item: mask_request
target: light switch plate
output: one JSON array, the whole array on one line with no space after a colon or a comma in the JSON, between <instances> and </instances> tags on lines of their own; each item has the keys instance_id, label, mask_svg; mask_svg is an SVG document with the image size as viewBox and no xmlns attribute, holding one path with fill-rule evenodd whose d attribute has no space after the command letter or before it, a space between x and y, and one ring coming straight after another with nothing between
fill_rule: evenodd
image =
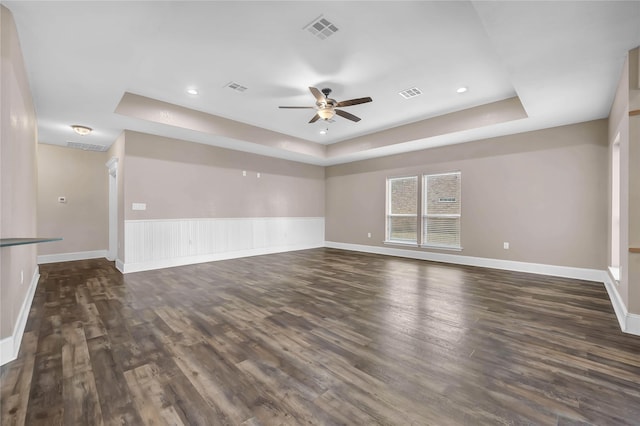
<instances>
[{"instance_id":1,"label":"light switch plate","mask_svg":"<svg viewBox=\"0 0 640 426\"><path fill-rule=\"evenodd\" d=\"M132 210L146 210L146 203L132 203Z\"/></svg>"}]
</instances>

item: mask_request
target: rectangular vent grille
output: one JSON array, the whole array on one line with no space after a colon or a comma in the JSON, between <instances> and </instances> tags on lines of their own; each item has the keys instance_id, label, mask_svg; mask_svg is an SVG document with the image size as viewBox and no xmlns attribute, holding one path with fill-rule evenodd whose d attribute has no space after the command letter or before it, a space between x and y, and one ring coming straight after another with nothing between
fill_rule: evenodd
<instances>
[{"instance_id":1,"label":"rectangular vent grille","mask_svg":"<svg viewBox=\"0 0 640 426\"><path fill-rule=\"evenodd\" d=\"M337 27L321 15L309 24L304 27L303 29L308 31L319 39L323 40L329 37L339 30Z\"/></svg>"},{"instance_id":2,"label":"rectangular vent grille","mask_svg":"<svg viewBox=\"0 0 640 426\"><path fill-rule=\"evenodd\" d=\"M418 96L422 94L421 90L416 87L408 89L407 89L400 92L399 93L403 98L408 99Z\"/></svg>"},{"instance_id":3,"label":"rectangular vent grille","mask_svg":"<svg viewBox=\"0 0 640 426\"><path fill-rule=\"evenodd\" d=\"M247 87L246 87L235 82L230 82L224 87L227 87L231 89L239 92L243 92L247 90Z\"/></svg>"},{"instance_id":4,"label":"rectangular vent grille","mask_svg":"<svg viewBox=\"0 0 640 426\"><path fill-rule=\"evenodd\" d=\"M71 141L67 142L67 147L77 149L81 149L87 151L94 151L103 152L108 150L108 146L99 145L75 142L69 142Z\"/></svg>"}]
</instances>

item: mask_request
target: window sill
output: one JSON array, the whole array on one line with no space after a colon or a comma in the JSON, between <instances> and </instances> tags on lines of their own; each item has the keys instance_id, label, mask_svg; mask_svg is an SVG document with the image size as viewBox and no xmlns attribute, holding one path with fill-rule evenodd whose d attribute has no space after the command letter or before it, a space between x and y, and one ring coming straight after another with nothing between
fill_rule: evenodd
<instances>
[{"instance_id":1,"label":"window sill","mask_svg":"<svg viewBox=\"0 0 640 426\"><path fill-rule=\"evenodd\" d=\"M461 247L438 246L435 245L421 245L420 248L431 249L460 252L464 249Z\"/></svg>"},{"instance_id":2,"label":"window sill","mask_svg":"<svg viewBox=\"0 0 640 426\"><path fill-rule=\"evenodd\" d=\"M383 241L383 244L388 245L392 245L404 247L411 247L427 249L431 250L435 250L454 251L459 252L463 251L463 247L449 247L445 246L425 245L420 245L416 243L411 242L391 241L385 240L387 241Z\"/></svg>"},{"instance_id":3,"label":"window sill","mask_svg":"<svg viewBox=\"0 0 640 426\"><path fill-rule=\"evenodd\" d=\"M416 243L412 242L390 241L386 240L382 242L384 243L382 244L389 245L394 245L408 247L418 247L420 246Z\"/></svg>"}]
</instances>

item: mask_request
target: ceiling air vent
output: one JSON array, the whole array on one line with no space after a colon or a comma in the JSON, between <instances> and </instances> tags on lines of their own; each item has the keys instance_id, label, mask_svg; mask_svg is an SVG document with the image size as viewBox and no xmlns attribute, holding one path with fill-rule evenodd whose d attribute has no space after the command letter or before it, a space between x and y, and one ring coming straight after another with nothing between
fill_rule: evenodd
<instances>
[{"instance_id":1,"label":"ceiling air vent","mask_svg":"<svg viewBox=\"0 0 640 426\"><path fill-rule=\"evenodd\" d=\"M237 83L232 81L233 82L230 82L226 85L224 86L226 87L239 92L243 92L247 90L247 87L241 85Z\"/></svg>"},{"instance_id":2,"label":"ceiling air vent","mask_svg":"<svg viewBox=\"0 0 640 426\"><path fill-rule=\"evenodd\" d=\"M319 39L323 40L329 37L339 30L337 27L326 19L321 15L320 16L304 27L302 28L308 31Z\"/></svg>"},{"instance_id":3,"label":"ceiling air vent","mask_svg":"<svg viewBox=\"0 0 640 426\"><path fill-rule=\"evenodd\" d=\"M108 150L108 146L107 146L92 144L73 142L68 141L70 142L67 142L67 147L77 149L81 149L87 151L96 151L103 152Z\"/></svg>"},{"instance_id":4,"label":"ceiling air vent","mask_svg":"<svg viewBox=\"0 0 640 426\"><path fill-rule=\"evenodd\" d=\"M418 96L422 94L421 90L416 87L408 89L407 89L400 92L399 93L403 98L408 99Z\"/></svg>"}]
</instances>

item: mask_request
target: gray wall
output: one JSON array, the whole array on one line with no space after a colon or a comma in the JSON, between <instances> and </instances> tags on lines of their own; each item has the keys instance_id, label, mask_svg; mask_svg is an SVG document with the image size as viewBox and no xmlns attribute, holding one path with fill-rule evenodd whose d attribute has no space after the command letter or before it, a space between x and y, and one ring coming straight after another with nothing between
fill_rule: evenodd
<instances>
[{"instance_id":1,"label":"gray wall","mask_svg":"<svg viewBox=\"0 0 640 426\"><path fill-rule=\"evenodd\" d=\"M0 191L0 237L37 237L36 218L37 171L36 164L37 138L36 117L15 25L10 11L0 4L1 28L1 98ZM36 245L27 245L1 248L0 273L0 339L11 336L18 320L20 310L28 295L29 285L37 269Z\"/></svg>"},{"instance_id":2,"label":"gray wall","mask_svg":"<svg viewBox=\"0 0 640 426\"><path fill-rule=\"evenodd\" d=\"M584 268L605 269L607 261L607 123L605 119L590 122L509 136L328 167L326 173L326 241L381 246L385 237L385 182L387 177L454 171L462 171L462 186L461 255ZM503 242L510 242L510 250L503 250Z\"/></svg>"},{"instance_id":3,"label":"gray wall","mask_svg":"<svg viewBox=\"0 0 640 426\"><path fill-rule=\"evenodd\" d=\"M62 237L63 241L47 244L43 244L38 247L38 254L43 255L49 254L72 253L107 249L108 243L108 172L105 164L108 158L107 153L86 151L51 145L40 144L38 148L38 231L41 235ZM58 196L66 196L67 203L58 203Z\"/></svg>"},{"instance_id":4,"label":"gray wall","mask_svg":"<svg viewBox=\"0 0 640 426\"><path fill-rule=\"evenodd\" d=\"M324 167L310 165L146 134L125 131L124 192L125 220L146 219L265 217L324 217ZM131 203L147 203L147 211L131 211ZM242 171L247 171L247 176L242 176Z\"/></svg>"}]
</instances>

